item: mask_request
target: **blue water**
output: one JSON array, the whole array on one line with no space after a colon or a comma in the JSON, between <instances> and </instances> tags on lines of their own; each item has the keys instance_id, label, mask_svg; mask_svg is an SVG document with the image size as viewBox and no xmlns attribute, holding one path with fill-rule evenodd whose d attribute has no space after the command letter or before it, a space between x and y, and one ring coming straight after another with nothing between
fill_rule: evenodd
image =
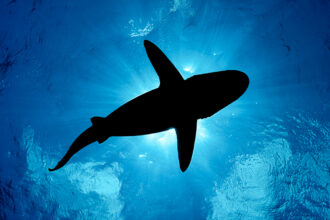
<instances>
[{"instance_id":1,"label":"blue water","mask_svg":"<svg viewBox=\"0 0 330 220\"><path fill-rule=\"evenodd\" d=\"M242 1L231 0L109 1L82 1L0 0L0 9L0 219L295 219L330 219L329 189L330 174L330 2L325 0L277 1L252 0ZM177 157L176 136L173 130L151 135L132 137L112 137L103 144L92 144L73 157L65 167L50 174L47 169L55 165L78 135L91 125L90 118L94 116L105 116L129 100L158 86L159 80L147 57L142 42L146 39L152 41L165 52L185 78L196 74L229 69L241 70L250 77L250 86L244 95L235 102L212 117L199 121L195 149L191 165L185 173L181 173Z\"/></svg>"}]
</instances>

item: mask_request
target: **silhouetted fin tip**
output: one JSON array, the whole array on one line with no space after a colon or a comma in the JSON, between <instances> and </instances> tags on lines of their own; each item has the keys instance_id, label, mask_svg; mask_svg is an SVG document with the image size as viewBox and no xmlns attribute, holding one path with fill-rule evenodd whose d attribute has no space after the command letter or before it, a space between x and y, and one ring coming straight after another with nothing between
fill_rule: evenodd
<instances>
[{"instance_id":1,"label":"silhouetted fin tip","mask_svg":"<svg viewBox=\"0 0 330 220\"><path fill-rule=\"evenodd\" d=\"M64 164L62 165L58 163L54 168L49 168L47 169L51 172L59 169L62 168Z\"/></svg>"},{"instance_id":2,"label":"silhouetted fin tip","mask_svg":"<svg viewBox=\"0 0 330 220\"><path fill-rule=\"evenodd\" d=\"M173 85L177 85L181 84L184 80L180 73L179 72L173 64L163 52L156 45L151 42L145 39L144 44L145 48L149 59L159 77L161 87L173 87Z\"/></svg>"},{"instance_id":3,"label":"silhouetted fin tip","mask_svg":"<svg viewBox=\"0 0 330 220\"><path fill-rule=\"evenodd\" d=\"M152 43L148 40L144 40L144 45Z\"/></svg>"},{"instance_id":4,"label":"silhouetted fin tip","mask_svg":"<svg viewBox=\"0 0 330 220\"><path fill-rule=\"evenodd\" d=\"M184 166L180 164L180 168L182 172L185 172L187 169L189 165L189 164Z\"/></svg>"},{"instance_id":5,"label":"silhouetted fin tip","mask_svg":"<svg viewBox=\"0 0 330 220\"><path fill-rule=\"evenodd\" d=\"M181 171L183 172L188 168L192 158L195 140L196 134L197 124L197 120L193 119L185 122L182 124L178 126L177 125L175 129L177 136L177 144L178 152L180 167Z\"/></svg>"},{"instance_id":6,"label":"silhouetted fin tip","mask_svg":"<svg viewBox=\"0 0 330 220\"><path fill-rule=\"evenodd\" d=\"M97 126L101 124L101 122L102 124L105 118L101 117L98 117L96 116L91 118L91 123L92 121L93 126Z\"/></svg>"},{"instance_id":7,"label":"silhouetted fin tip","mask_svg":"<svg viewBox=\"0 0 330 220\"><path fill-rule=\"evenodd\" d=\"M47 169L51 172L57 170L62 167L62 165L61 167L58 163L54 168L49 168Z\"/></svg>"}]
</instances>

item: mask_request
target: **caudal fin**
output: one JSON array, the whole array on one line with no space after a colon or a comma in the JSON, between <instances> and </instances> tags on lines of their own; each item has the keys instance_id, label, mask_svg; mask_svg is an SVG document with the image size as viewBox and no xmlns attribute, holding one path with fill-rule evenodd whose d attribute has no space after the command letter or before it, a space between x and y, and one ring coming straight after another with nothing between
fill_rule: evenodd
<instances>
[{"instance_id":1,"label":"caudal fin","mask_svg":"<svg viewBox=\"0 0 330 220\"><path fill-rule=\"evenodd\" d=\"M61 168L62 167L69 161L71 157L83 148L92 143L96 141L97 141L95 130L93 127L90 127L81 134L73 143L70 147L66 154L64 156L58 163L55 167L56 168L50 168L47 170L51 171L54 171Z\"/></svg>"}]
</instances>

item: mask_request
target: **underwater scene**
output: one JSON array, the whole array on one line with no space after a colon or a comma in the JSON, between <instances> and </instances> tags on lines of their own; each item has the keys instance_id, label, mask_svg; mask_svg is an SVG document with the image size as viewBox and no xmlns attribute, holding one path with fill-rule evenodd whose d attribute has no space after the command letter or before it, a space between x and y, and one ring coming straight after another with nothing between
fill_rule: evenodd
<instances>
[{"instance_id":1,"label":"underwater scene","mask_svg":"<svg viewBox=\"0 0 330 220\"><path fill-rule=\"evenodd\" d=\"M0 0L0 219L239 219L330 219L330 1L326 0L150 0L71 0ZM61 169L49 172L65 154L74 140L84 131L92 126L91 117L105 117L132 99L159 87L160 81L143 45L145 40L152 42L162 50L186 80L195 75L227 70L240 70L249 77L249 86L241 97L212 116L198 120L194 151L189 167L184 173L180 169L177 145L177 134L174 128L162 132L133 136L113 136L100 144L95 142L79 151ZM169 109L179 108L173 104Z\"/></svg>"}]
</instances>

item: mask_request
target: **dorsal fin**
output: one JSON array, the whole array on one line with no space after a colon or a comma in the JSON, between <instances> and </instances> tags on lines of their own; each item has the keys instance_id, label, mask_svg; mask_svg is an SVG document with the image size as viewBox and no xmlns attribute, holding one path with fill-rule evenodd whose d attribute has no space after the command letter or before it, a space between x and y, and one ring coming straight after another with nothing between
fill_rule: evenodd
<instances>
[{"instance_id":1,"label":"dorsal fin","mask_svg":"<svg viewBox=\"0 0 330 220\"><path fill-rule=\"evenodd\" d=\"M181 75L175 67L166 56L156 45L151 42L145 39L144 44L145 48L150 61L151 62L159 77L160 81L160 87L175 85L182 82L184 80Z\"/></svg>"}]
</instances>

